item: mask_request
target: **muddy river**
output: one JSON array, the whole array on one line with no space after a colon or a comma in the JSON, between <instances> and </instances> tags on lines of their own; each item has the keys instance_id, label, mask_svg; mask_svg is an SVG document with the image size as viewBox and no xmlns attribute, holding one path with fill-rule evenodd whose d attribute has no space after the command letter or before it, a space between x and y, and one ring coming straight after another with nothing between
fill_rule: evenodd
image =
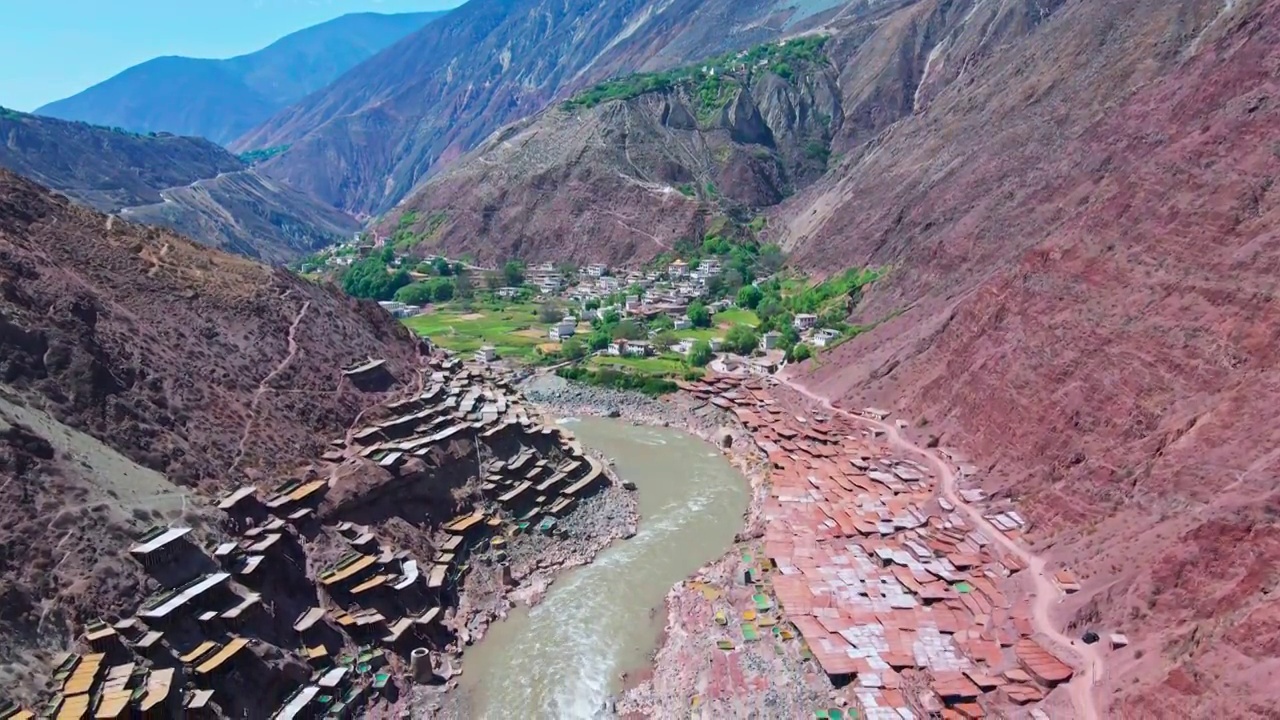
<instances>
[{"instance_id":1,"label":"muddy river","mask_svg":"<svg viewBox=\"0 0 1280 720\"><path fill-rule=\"evenodd\" d=\"M601 717L608 697L620 689L620 673L642 667L659 640L665 615L661 604L670 587L726 552L739 528L750 497L747 482L714 447L690 435L671 429L634 427L618 420L588 418L563 421L585 446L615 460L619 476L638 485L641 518L637 535L606 550L591 565L572 571L556 581L544 601L532 609L518 608L505 620L492 626L480 643L466 651L462 683L472 697L477 718L511 717L571 719Z\"/></svg>"}]
</instances>

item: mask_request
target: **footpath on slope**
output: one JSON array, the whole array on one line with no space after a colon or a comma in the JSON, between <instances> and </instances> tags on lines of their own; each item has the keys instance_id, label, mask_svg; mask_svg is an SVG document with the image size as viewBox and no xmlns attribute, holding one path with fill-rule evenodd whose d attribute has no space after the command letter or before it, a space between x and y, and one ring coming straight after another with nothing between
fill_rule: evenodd
<instances>
[{"instance_id":1,"label":"footpath on slope","mask_svg":"<svg viewBox=\"0 0 1280 720\"><path fill-rule=\"evenodd\" d=\"M779 382L833 412L883 431L892 445L923 457L940 473L942 494L977 525L983 529L1003 547L1026 563L1033 579L1032 618L1036 629L1059 645L1071 649L1083 671L1075 674L1069 684L1069 692L1078 718L1085 720L1098 720L1103 716L1098 713L1093 689L1103 671L1104 661L1095 647L1079 643L1061 633L1050 618L1049 608L1053 598L1061 594L1047 572L1045 559L1016 543L984 517L981 512L963 500L956 489L956 477L949 464L935 453L903 438L897 428L889 424L855 414L834 406L827 397L815 393L791 378L775 377Z\"/></svg>"}]
</instances>

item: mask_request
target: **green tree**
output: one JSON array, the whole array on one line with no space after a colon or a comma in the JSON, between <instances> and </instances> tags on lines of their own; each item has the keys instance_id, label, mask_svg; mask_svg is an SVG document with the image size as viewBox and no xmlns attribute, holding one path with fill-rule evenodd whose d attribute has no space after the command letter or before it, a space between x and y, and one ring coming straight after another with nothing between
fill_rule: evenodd
<instances>
[{"instance_id":1,"label":"green tree","mask_svg":"<svg viewBox=\"0 0 1280 720\"><path fill-rule=\"evenodd\" d=\"M452 275L452 267L448 261L442 257L438 257L432 261L432 266L434 273L442 277Z\"/></svg>"},{"instance_id":2,"label":"green tree","mask_svg":"<svg viewBox=\"0 0 1280 720\"><path fill-rule=\"evenodd\" d=\"M753 310L757 308L764 297L763 292L757 287L753 285L744 285L738 292L736 298L736 304L740 307L748 308Z\"/></svg>"},{"instance_id":3,"label":"green tree","mask_svg":"<svg viewBox=\"0 0 1280 720\"><path fill-rule=\"evenodd\" d=\"M607 348L611 342L611 335L606 331L602 329L593 332L588 339L588 345L592 351L596 351L603 350Z\"/></svg>"},{"instance_id":4,"label":"green tree","mask_svg":"<svg viewBox=\"0 0 1280 720\"><path fill-rule=\"evenodd\" d=\"M694 328L709 328L711 325L711 318L710 313L706 306L701 302L695 301L688 308L687 315Z\"/></svg>"},{"instance_id":5,"label":"green tree","mask_svg":"<svg viewBox=\"0 0 1280 720\"><path fill-rule=\"evenodd\" d=\"M400 288L410 284L411 279L405 270L400 270L394 273L389 272L384 262L379 257L369 257L352 264L342 276L341 285L345 292L354 297L379 300L390 300Z\"/></svg>"},{"instance_id":6,"label":"green tree","mask_svg":"<svg viewBox=\"0 0 1280 720\"><path fill-rule=\"evenodd\" d=\"M613 327L611 335L613 339L642 340L647 337L647 333L644 328L634 321L630 320L623 320Z\"/></svg>"},{"instance_id":7,"label":"green tree","mask_svg":"<svg viewBox=\"0 0 1280 720\"><path fill-rule=\"evenodd\" d=\"M394 296L394 300L411 305L424 305L430 303L434 298L433 289L429 283L413 283L397 290Z\"/></svg>"},{"instance_id":8,"label":"green tree","mask_svg":"<svg viewBox=\"0 0 1280 720\"><path fill-rule=\"evenodd\" d=\"M742 355L748 355L756 349L759 343L759 337L754 329L746 325L734 325L727 334L724 341L724 347L730 351Z\"/></svg>"},{"instance_id":9,"label":"green tree","mask_svg":"<svg viewBox=\"0 0 1280 720\"><path fill-rule=\"evenodd\" d=\"M578 360L586 357L588 350L582 341L576 338L569 338L561 343L560 353L565 359L574 360Z\"/></svg>"},{"instance_id":10,"label":"green tree","mask_svg":"<svg viewBox=\"0 0 1280 720\"><path fill-rule=\"evenodd\" d=\"M445 278L436 278L428 283L431 286L432 298L435 302L446 302L452 299L456 292L456 287L455 283Z\"/></svg>"},{"instance_id":11,"label":"green tree","mask_svg":"<svg viewBox=\"0 0 1280 720\"><path fill-rule=\"evenodd\" d=\"M696 367L702 367L708 364L714 355L710 345L707 341L700 340L695 343L692 348L688 357L689 363Z\"/></svg>"},{"instance_id":12,"label":"green tree","mask_svg":"<svg viewBox=\"0 0 1280 720\"><path fill-rule=\"evenodd\" d=\"M554 323L559 321L565 317L563 309L554 303L544 303L539 307L538 316L539 320L544 323Z\"/></svg>"},{"instance_id":13,"label":"green tree","mask_svg":"<svg viewBox=\"0 0 1280 720\"><path fill-rule=\"evenodd\" d=\"M452 283L454 290L454 296L461 299L470 300L474 295L474 287L470 273L462 273L456 275Z\"/></svg>"},{"instance_id":14,"label":"green tree","mask_svg":"<svg viewBox=\"0 0 1280 720\"><path fill-rule=\"evenodd\" d=\"M668 350L679 342L680 340L673 330L664 330L656 334L652 339L654 346L662 351Z\"/></svg>"},{"instance_id":15,"label":"green tree","mask_svg":"<svg viewBox=\"0 0 1280 720\"><path fill-rule=\"evenodd\" d=\"M807 344L801 343L796 343L790 350L787 355L787 359L792 362L800 362L811 358L811 349Z\"/></svg>"},{"instance_id":16,"label":"green tree","mask_svg":"<svg viewBox=\"0 0 1280 720\"><path fill-rule=\"evenodd\" d=\"M381 251L377 255L384 265L389 265L394 261L395 257L394 247L388 245L383 247Z\"/></svg>"},{"instance_id":17,"label":"green tree","mask_svg":"<svg viewBox=\"0 0 1280 720\"><path fill-rule=\"evenodd\" d=\"M462 275L465 270L465 265L461 262L453 262L451 268L452 274L457 275Z\"/></svg>"},{"instance_id":18,"label":"green tree","mask_svg":"<svg viewBox=\"0 0 1280 720\"><path fill-rule=\"evenodd\" d=\"M584 303L584 310L591 311L598 310L601 306L600 299L594 298L588 298Z\"/></svg>"},{"instance_id":19,"label":"green tree","mask_svg":"<svg viewBox=\"0 0 1280 720\"><path fill-rule=\"evenodd\" d=\"M503 276L507 286L515 287L523 285L525 278L524 273L525 269L525 265L518 260L513 259L507 261L503 267Z\"/></svg>"},{"instance_id":20,"label":"green tree","mask_svg":"<svg viewBox=\"0 0 1280 720\"><path fill-rule=\"evenodd\" d=\"M768 321L773 319L784 311L780 301L777 297L771 296L765 296L756 307L757 316L763 321Z\"/></svg>"},{"instance_id":21,"label":"green tree","mask_svg":"<svg viewBox=\"0 0 1280 720\"><path fill-rule=\"evenodd\" d=\"M653 319L649 324L650 329L661 331L674 329L674 321L670 316L663 314Z\"/></svg>"}]
</instances>

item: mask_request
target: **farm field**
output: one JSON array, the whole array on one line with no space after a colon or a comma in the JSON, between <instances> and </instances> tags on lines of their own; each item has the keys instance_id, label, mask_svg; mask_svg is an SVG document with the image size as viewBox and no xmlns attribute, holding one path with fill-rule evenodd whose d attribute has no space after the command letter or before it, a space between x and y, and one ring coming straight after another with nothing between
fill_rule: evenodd
<instances>
[{"instance_id":1,"label":"farm field","mask_svg":"<svg viewBox=\"0 0 1280 720\"><path fill-rule=\"evenodd\" d=\"M496 347L499 357L511 357L532 360L538 347L546 342L549 325L538 320L538 307L530 303L502 307L477 305L471 308L463 308L453 304L438 305L424 314L403 320L404 324L417 334L428 337L442 347L460 353L471 353L485 345Z\"/></svg>"},{"instance_id":2,"label":"farm field","mask_svg":"<svg viewBox=\"0 0 1280 720\"><path fill-rule=\"evenodd\" d=\"M589 361L589 365L594 368L609 368L622 369L654 375L683 374L689 369L681 356L674 354L665 354L660 356L639 358L633 357L594 356Z\"/></svg>"}]
</instances>

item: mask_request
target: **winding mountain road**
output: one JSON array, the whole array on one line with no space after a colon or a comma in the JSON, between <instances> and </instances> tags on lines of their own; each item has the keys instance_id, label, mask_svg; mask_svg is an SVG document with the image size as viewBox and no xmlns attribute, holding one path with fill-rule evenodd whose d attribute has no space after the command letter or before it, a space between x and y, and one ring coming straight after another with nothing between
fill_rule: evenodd
<instances>
[{"instance_id":1,"label":"winding mountain road","mask_svg":"<svg viewBox=\"0 0 1280 720\"><path fill-rule=\"evenodd\" d=\"M957 491L957 479L949 464L936 453L904 438L895 426L858 415L834 406L828 398L812 391L790 378L773 376L782 384L833 412L861 422L884 432L890 443L897 449L923 457L939 474L942 495L965 515L972 524L981 529L1007 551L1025 563L1033 583L1031 600L1033 624L1037 631L1048 637L1057 645L1070 649L1077 659L1077 668L1068 687L1076 718L1080 720L1098 720L1104 716L1098 710L1094 690L1104 671L1104 661L1097 647L1068 637L1057 629L1050 615L1050 608L1061 592L1052 579L1044 558L1014 541L988 521L978 509L964 501Z\"/></svg>"}]
</instances>

